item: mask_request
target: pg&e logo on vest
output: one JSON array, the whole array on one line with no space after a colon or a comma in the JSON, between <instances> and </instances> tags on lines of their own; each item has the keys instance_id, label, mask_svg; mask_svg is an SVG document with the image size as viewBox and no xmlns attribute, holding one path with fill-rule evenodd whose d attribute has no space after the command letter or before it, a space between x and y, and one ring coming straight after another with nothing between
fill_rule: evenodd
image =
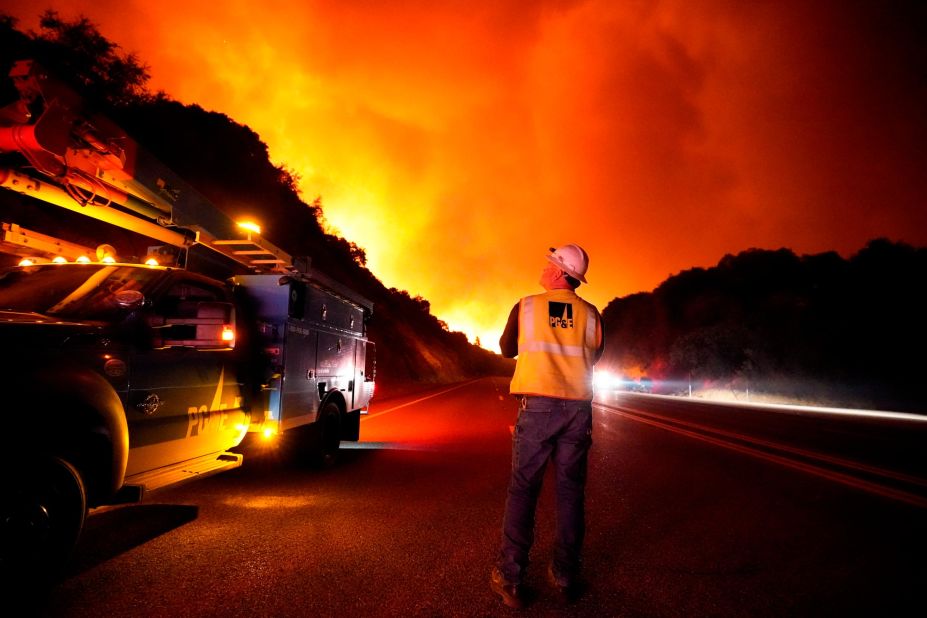
<instances>
[{"instance_id":1,"label":"pg&e logo on vest","mask_svg":"<svg viewBox=\"0 0 927 618\"><path fill-rule=\"evenodd\" d=\"M549 313L549 326L552 328L574 328L573 311L572 304L568 303L556 302L548 301Z\"/></svg>"}]
</instances>

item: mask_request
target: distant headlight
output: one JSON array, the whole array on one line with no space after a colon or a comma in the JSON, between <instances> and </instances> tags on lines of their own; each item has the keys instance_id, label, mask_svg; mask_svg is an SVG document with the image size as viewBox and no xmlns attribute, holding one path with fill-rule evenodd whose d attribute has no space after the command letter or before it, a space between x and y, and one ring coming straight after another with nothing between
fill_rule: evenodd
<instances>
[{"instance_id":1,"label":"distant headlight","mask_svg":"<svg viewBox=\"0 0 927 618\"><path fill-rule=\"evenodd\" d=\"M606 371L595 372L593 380L595 388L601 390L613 389L618 387L620 383L620 379L615 376L611 373Z\"/></svg>"}]
</instances>

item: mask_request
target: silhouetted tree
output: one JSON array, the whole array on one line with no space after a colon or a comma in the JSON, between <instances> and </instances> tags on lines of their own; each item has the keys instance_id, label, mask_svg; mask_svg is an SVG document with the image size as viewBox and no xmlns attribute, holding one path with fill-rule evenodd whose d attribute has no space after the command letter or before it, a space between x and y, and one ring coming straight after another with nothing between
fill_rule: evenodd
<instances>
[{"instance_id":1,"label":"silhouetted tree","mask_svg":"<svg viewBox=\"0 0 927 618\"><path fill-rule=\"evenodd\" d=\"M927 310L927 250L878 238L847 260L832 252L800 257L785 248L775 251L754 249L723 257L715 267L691 269L669 278L652 292L614 299L602 313L609 336L603 364L616 368L638 367L663 380L705 379L716 383L765 385L781 394L867 405L922 410L927 399L920 386L927 369L927 359L919 352L927 342L927 326L922 318Z\"/></svg>"},{"instance_id":2,"label":"silhouetted tree","mask_svg":"<svg viewBox=\"0 0 927 618\"><path fill-rule=\"evenodd\" d=\"M163 93L151 94L147 89L148 69L134 54L122 52L118 45L106 39L88 19L63 20L55 11L46 11L41 17L39 33L18 32L13 19L0 16L1 105L15 100L16 92L5 78L14 59L36 58L57 77L68 81L94 108L104 111L150 152L234 219L246 214L261 217L267 238L291 254L311 256L312 266L349 285L374 302L375 310L369 324L371 338L378 343L378 382L389 385L408 381L445 382L481 375L511 373L511 364L490 352L470 344L462 333L448 332L446 325L430 313L430 304L425 298L385 287L366 267L366 252L353 242L325 232L319 221L322 211L321 197L306 204L299 195L298 178L289 168L271 163L267 147L255 132L221 113L205 110L197 105L183 105ZM97 238L118 236L144 251L146 239L106 228L104 224L51 207L9 191L0 191L0 206L20 224L37 223L34 228L94 246Z\"/></svg>"}]
</instances>

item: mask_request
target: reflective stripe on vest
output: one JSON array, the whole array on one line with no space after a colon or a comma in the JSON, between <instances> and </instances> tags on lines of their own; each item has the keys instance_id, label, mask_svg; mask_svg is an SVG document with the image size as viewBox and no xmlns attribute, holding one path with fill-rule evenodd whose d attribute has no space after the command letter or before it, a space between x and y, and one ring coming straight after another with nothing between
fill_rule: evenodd
<instances>
[{"instance_id":1,"label":"reflective stripe on vest","mask_svg":"<svg viewBox=\"0 0 927 618\"><path fill-rule=\"evenodd\" d=\"M593 307L568 290L555 290L542 294L523 298L520 303L519 316L518 359L511 387L511 393L539 395L569 399L592 400L592 366L596 349L597 313Z\"/></svg>"}]
</instances>

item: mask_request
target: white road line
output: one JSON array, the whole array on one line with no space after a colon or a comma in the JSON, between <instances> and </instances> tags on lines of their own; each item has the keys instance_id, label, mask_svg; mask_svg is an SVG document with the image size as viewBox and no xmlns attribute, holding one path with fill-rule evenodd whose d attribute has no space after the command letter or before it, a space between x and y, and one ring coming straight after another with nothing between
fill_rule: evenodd
<instances>
[{"instance_id":1,"label":"white road line","mask_svg":"<svg viewBox=\"0 0 927 618\"><path fill-rule=\"evenodd\" d=\"M805 472L872 493L904 502L923 508L927 508L927 500L921 496L868 481L846 474L823 468L724 440L705 435L614 408L596 405L601 409L635 421L653 426L739 452Z\"/></svg>"},{"instance_id":2,"label":"white road line","mask_svg":"<svg viewBox=\"0 0 927 618\"><path fill-rule=\"evenodd\" d=\"M861 472L892 479L902 482L927 487L927 479L921 478L843 458L795 447L779 442L771 441L741 433L733 432L710 426L683 420L656 413L627 408L605 406L606 408L634 415L641 415L655 420L681 425L702 433L708 433L725 438L744 441L757 445L832 464Z\"/></svg>"},{"instance_id":3,"label":"white road line","mask_svg":"<svg viewBox=\"0 0 927 618\"><path fill-rule=\"evenodd\" d=\"M768 411L804 415L829 415L866 418L874 418L900 420L920 424L927 423L927 415L914 413L876 410L842 408L788 404L780 404L745 401L734 402L668 395L645 394L635 393L634 396L669 401L683 401L689 404L741 408L748 408ZM611 405L601 400L594 403L601 405Z\"/></svg>"}]
</instances>

